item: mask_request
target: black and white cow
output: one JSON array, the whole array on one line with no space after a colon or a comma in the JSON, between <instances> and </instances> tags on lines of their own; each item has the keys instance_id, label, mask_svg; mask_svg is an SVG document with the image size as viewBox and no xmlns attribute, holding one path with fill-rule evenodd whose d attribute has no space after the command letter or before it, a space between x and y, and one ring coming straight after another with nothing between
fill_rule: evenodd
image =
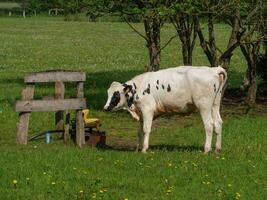
<instances>
[{"instance_id":1,"label":"black and white cow","mask_svg":"<svg viewBox=\"0 0 267 200\"><path fill-rule=\"evenodd\" d=\"M182 66L156 71L158 72L148 72L137 76L125 83L113 82L108 90L108 99L104 108L105 111L116 111L122 109L128 110L134 118L140 121L140 126L137 139L137 150L141 149L144 154L147 150L149 145L149 135L151 131L152 122L154 117L167 112L188 113L197 108L200 112L203 122L206 134L205 149L205 154L211 150L211 145L213 130L214 129L217 135L216 148L216 152L221 151L221 143L222 121L220 114L220 110L221 94L227 78L227 73L223 68L219 67L212 68L203 66L203 67Z\"/></svg>"}]
</instances>

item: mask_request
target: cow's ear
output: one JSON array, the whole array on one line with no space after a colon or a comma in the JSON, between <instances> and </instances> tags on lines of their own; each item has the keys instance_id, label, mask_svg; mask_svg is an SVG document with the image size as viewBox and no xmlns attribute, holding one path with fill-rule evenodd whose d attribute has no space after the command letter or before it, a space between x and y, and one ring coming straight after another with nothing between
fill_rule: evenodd
<instances>
[{"instance_id":1,"label":"cow's ear","mask_svg":"<svg viewBox=\"0 0 267 200\"><path fill-rule=\"evenodd\" d=\"M124 89L122 90L126 93L127 93L132 90L132 85L123 84Z\"/></svg>"}]
</instances>

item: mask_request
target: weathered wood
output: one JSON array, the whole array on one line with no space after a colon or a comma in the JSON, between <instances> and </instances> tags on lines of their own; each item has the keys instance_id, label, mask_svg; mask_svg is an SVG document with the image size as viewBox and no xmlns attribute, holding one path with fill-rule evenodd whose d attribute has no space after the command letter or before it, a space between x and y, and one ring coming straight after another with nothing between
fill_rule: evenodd
<instances>
[{"instance_id":1,"label":"weathered wood","mask_svg":"<svg viewBox=\"0 0 267 200\"><path fill-rule=\"evenodd\" d=\"M36 83L53 82L76 82L85 81L86 79L86 74L83 72L77 72L59 71L50 71L48 72L40 72L27 74L24 79L25 82L28 83Z\"/></svg>"},{"instance_id":2,"label":"weathered wood","mask_svg":"<svg viewBox=\"0 0 267 200\"><path fill-rule=\"evenodd\" d=\"M79 98L83 98L84 96L84 82L78 82L77 85L77 97Z\"/></svg>"},{"instance_id":3,"label":"weathered wood","mask_svg":"<svg viewBox=\"0 0 267 200\"><path fill-rule=\"evenodd\" d=\"M66 111L66 117L64 127L64 141L66 145L69 140L69 136L70 124L70 115L69 111Z\"/></svg>"},{"instance_id":4,"label":"weathered wood","mask_svg":"<svg viewBox=\"0 0 267 200\"><path fill-rule=\"evenodd\" d=\"M84 123L82 110L78 110L76 116L76 142L79 147L80 147L85 144L85 138ZM77 98L83 98L84 96L84 89L83 91L84 86L84 82L78 82L77 85Z\"/></svg>"},{"instance_id":5,"label":"weathered wood","mask_svg":"<svg viewBox=\"0 0 267 200\"><path fill-rule=\"evenodd\" d=\"M76 114L76 144L80 147L82 147L83 144L85 144L85 139L84 126L84 122L82 112L82 110L78 110Z\"/></svg>"},{"instance_id":6,"label":"weathered wood","mask_svg":"<svg viewBox=\"0 0 267 200\"><path fill-rule=\"evenodd\" d=\"M48 111L53 111L72 110L77 110L86 108L86 99L84 98L79 98L75 99L70 99L50 100L33 100L17 101L15 107L15 111L19 112L23 112Z\"/></svg>"},{"instance_id":7,"label":"weathered wood","mask_svg":"<svg viewBox=\"0 0 267 200\"><path fill-rule=\"evenodd\" d=\"M55 85L55 99L64 99L65 87L63 82L56 82ZM57 111L55 115L55 119L56 129L59 130L63 130L64 126L64 111Z\"/></svg>"},{"instance_id":8,"label":"weathered wood","mask_svg":"<svg viewBox=\"0 0 267 200\"><path fill-rule=\"evenodd\" d=\"M17 138L16 140L18 144L27 144L27 139L29 123L30 113L28 112L22 112L19 114L19 118L17 124ZM22 91L22 99L24 100L28 100L33 99L34 93L34 85L32 84L28 84Z\"/></svg>"}]
</instances>

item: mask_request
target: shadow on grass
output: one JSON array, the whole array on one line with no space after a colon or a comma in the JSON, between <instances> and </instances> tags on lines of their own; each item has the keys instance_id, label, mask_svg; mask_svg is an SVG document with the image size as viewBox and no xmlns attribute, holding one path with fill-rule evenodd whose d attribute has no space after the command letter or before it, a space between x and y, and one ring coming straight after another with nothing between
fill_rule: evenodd
<instances>
[{"instance_id":1,"label":"shadow on grass","mask_svg":"<svg viewBox=\"0 0 267 200\"><path fill-rule=\"evenodd\" d=\"M163 144L160 144L156 145L150 145L148 152L158 150L156 151L171 152L175 151L180 152L196 152L203 151L203 146L189 145L175 145ZM104 150L110 150L119 151L132 152L136 150L136 146L134 145L120 145L112 144L114 145L110 145L103 147L99 147L99 149Z\"/></svg>"},{"instance_id":2,"label":"shadow on grass","mask_svg":"<svg viewBox=\"0 0 267 200\"><path fill-rule=\"evenodd\" d=\"M169 151L167 152L172 151L189 152L191 152L203 151L203 146L191 145L172 145L164 144L160 144L158 145L151 145L149 149L152 150L154 150Z\"/></svg>"}]
</instances>

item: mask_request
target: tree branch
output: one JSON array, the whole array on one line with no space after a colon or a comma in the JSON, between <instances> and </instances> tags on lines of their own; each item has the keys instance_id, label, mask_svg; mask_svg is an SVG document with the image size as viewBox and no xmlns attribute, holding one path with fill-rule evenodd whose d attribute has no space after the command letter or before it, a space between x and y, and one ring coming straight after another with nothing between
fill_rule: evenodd
<instances>
[{"instance_id":1,"label":"tree branch","mask_svg":"<svg viewBox=\"0 0 267 200\"><path fill-rule=\"evenodd\" d=\"M135 28L129 23L125 16L123 16L123 17L125 21L130 27L131 29L144 39L148 42L148 38L142 34Z\"/></svg>"}]
</instances>

